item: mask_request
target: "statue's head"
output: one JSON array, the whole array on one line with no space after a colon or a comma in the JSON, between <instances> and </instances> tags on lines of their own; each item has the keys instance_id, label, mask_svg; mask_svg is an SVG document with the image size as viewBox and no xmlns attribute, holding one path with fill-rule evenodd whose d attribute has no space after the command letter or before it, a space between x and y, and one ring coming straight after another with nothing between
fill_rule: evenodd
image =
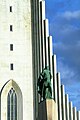
<instances>
[{"instance_id":1,"label":"statue's head","mask_svg":"<svg viewBox=\"0 0 80 120\"><path fill-rule=\"evenodd\" d=\"M46 64L45 69L48 69L49 71L49 65L48 67Z\"/></svg>"}]
</instances>

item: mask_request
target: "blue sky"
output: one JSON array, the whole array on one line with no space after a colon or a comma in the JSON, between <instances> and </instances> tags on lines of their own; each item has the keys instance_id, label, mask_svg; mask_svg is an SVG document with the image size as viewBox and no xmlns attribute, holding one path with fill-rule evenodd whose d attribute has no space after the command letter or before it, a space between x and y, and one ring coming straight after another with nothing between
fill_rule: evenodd
<instances>
[{"instance_id":1,"label":"blue sky","mask_svg":"<svg viewBox=\"0 0 80 120\"><path fill-rule=\"evenodd\" d=\"M53 37L53 50L54 52L57 56L58 71L60 71L61 75L61 81L65 86L65 90L69 95L69 100L72 101L73 101L73 106L76 106L78 111L79 109L80 111L80 0L45 0L46 2L46 17L49 19L50 35L54 36Z\"/></svg>"}]
</instances>

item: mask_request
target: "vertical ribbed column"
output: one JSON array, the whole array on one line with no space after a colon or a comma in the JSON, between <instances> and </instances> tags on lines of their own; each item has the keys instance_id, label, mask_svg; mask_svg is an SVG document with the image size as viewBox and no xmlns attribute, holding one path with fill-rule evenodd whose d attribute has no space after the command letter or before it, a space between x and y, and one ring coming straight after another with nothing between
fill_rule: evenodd
<instances>
[{"instance_id":1,"label":"vertical ribbed column","mask_svg":"<svg viewBox=\"0 0 80 120\"><path fill-rule=\"evenodd\" d=\"M66 94L65 97L65 104L66 116L66 120L69 120L69 101L68 94Z\"/></svg>"},{"instance_id":2,"label":"vertical ribbed column","mask_svg":"<svg viewBox=\"0 0 80 120\"><path fill-rule=\"evenodd\" d=\"M53 88L53 77L52 66L53 68L52 63L52 36L49 36L48 39L48 56L49 64L49 68L51 72L52 77L51 81L52 87L52 99L53 97L53 93L54 95Z\"/></svg>"},{"instance_id":3,"label":"vertical ribbed column","mask_svg":"<svg viewBox=\"0 0 80 120\"><path fill-rule=\"evenodd\" d=\"M54 91L53 89L54 95L54 99L57 103L57 85L56 74L56 70L57 72L56 67L56 55L54 55L52 56L53 66L53 87Z\"/></svg>"},{"instance_id":4,"label":"vertical ribbed column","mask_svg":"<svg viewBox=\"0 0 80 120\"><path fill-rule=\"evenodd\" d=\"M80 111L77 111L77 120L80 120Z\"/></svg>"},{"instance_id":5,"label":"vertical ribbed column","mask_svg":"<svg viewBox=\"0 0 80 120\"><path fill-rule=\"evenodd\" d=\"M48 55L49 63L49 67L51 71L52 74L52 57L53 53L52 46L52 36L49 36L48 39Z\"/></svg>"},{"instance_id":6,"label":"vertical ribbed column","mask_svg":"<svg viewBox=\"0 0 80 120\"><path fill-rule=\"evenodd\" d=\"M61 86L60 81L60 73L58 71L57 76L57 97L58 101L57 99L58 103L58 120L62 120L62 115L61 102L61 93L60 84Z\"/></svg>"},{"instance_id":7,"label":"vertical ribbed column","mask_svg":"<svg viewBox=\"0 0 80 120\"><path fill-rule=\"evenodd\" d=\"M45 65L45 59L44 55L45 57L44 48L44 23L43 22L45 18L45 2L46 1L42 0L37 1L39 2L39 24L38 22L39 26L38 24L39 28L38 27L39 31L39 37L38 41L39 45L38 44L39 54L39 74L40 76L40 74L42 71ZM42 101L41 100L40 94L38 97L38 102ZM36 21L35 20L35 22L36 22ZM36 50L36 52L37 52L37 51ZM39 76L38 76L38 77L39 77Z\"/></svg>"},{"instance_id":8,"label":"vertical ribbed column","mask_svg":"<svg viewBox=\"0 0 80 120\"><path fill-rule=\"evenodd\" d=\"M41 17L43 21L45 18L45 1L44 0L40 0L40 5Z\"/></svg>"},{"instance_id":9,"label":"vertical ribbed column","mask_svg":"<svg viewBox=\"0 0 80 120\"><path fill-rule=\"evenodd\" d=\"M65 109L65 96L64 85L61 85L61 96L62 100L61 98L62 108L62 120L66 120Z\"/></svg>"},{"instance_id":10,"label":"vertical ribbed column","mask_svg":"<svg viewBox=\"0 0 80 120\"><path fill-rule=\"evenodd\" d=\"M77 116L76 107L73 107L73 120L77 120Z\"/></svg>"},{"instance_id":11,"label":"vertical ribbed column","mask_svg":"<svg viewBox=\"0 0 80 120\"><path fill-rule=\"evenodd\" d=\"M38 5L39 9L38 16L39 17L38 21L38 25L39 29L38 27L39 35L39 41L38 39L39 45L37 46L39 46L38 50L39 48L39 75L42 70L42 56L41 43L41 11L40 4L40 0L39 0Z\"/></svg>"},{"instance_id":12,"label":"vertical ribbed column","mask_svg":"<svg viewBox=\"0 0 80 120\"><path fill-rule=\"evenodd\" d=\"M72 102L69 102L69 120L73 120L73 109Z\"/></svg>"},{"instance_id":13,"label":"vertical ribbed column","mask_svg":"<svg viewBox=\"0 0 80 120\"><path fill-rule=\"evenodd\" d=\"M34 104L33 102L34 106L34 112L35 110L34 115L34 119L37 119L38 115L38 111L37 113L38 109L38 101L37 86L37 81L39 73L39 48L38 50L39 42L38 44L39 40L38 42L39 38L39 30L38 32L39 28L38 26L39 22L38 24L39 20L38 22L39 18L39 15L38 17L39 11L39 5L38 7L39 4L37 0L32 1L32 5L31 3L32 9L31 8L32 15L31 13L32 21L33 21L32 24L32 57L33 61L32 59L33 64L32 62L33 68L33 78L34 76L33 81L34 79L33 84L34 84L33 88L34 86L33 91L34 89L33 93L34 95L33 96L34 98L32 99L35 99Z\"/></svg>"},{"instance_id":14,"label":"vertical ribbed column","mask_svg":"<svg viewBox=\"0 0 80 120\"><path fill-rule=\"evenodd\" d=\"M48 42L49 30L48 19L45 19L44 22L44 42L45 54L45 65L49 66L48 55Z\"/></svg>"},{"instance_id":15,"label":"vertical ribbed column","mask_svg":"<svg viewBox=\"0 0 80 120\"><path fill-rule=\"evenodd\" d=\"M41 33L40 40L40 50L41 64L41 69L42 71L45 66L45 50L44 45L45 47L44 38L44 26L45 12L45 1L43 0L44 1L40 1L40 17L39 15L40 19L40 35Z\"/></svg>"},{"instance_id":16,"label":"vertical ribbed column","mask_svg":"<svg viewBox=\"0 0 80 120\"><path fill-rule=\"evenodd\" d=\"M36 64L37 68L37 79L39 77L40 69L40 41L39 28L39 1L36 0L35 5L36 3L36 56L37 66Z\"/></svg>"}]
</instances>

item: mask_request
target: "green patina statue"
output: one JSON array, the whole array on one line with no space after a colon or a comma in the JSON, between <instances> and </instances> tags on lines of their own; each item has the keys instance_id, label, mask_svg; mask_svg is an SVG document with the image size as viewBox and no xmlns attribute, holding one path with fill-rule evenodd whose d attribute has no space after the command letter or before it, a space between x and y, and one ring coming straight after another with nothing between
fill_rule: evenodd
<instances>
[{"instance_id":1,"label":"green patina statue","mask_svg":"<svg viewBox=\"0 0 80 120\"><path fill-rule=\"evenodd\" d=\"M47 66L43 69L42 74L41 72L38 80L38 85L37 83L38 87L38 92L43 99L43 100L46 99L51 99L52 97L52 93L51 80L52 76L48 66Z\"/></svg>"}]
</instances>

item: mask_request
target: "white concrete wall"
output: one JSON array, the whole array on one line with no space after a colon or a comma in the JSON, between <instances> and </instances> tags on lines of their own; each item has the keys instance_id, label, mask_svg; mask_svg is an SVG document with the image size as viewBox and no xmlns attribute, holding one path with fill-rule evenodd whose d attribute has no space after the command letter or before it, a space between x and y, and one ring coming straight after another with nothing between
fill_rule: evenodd
<instances>
[{"instance_id":1,"label":"white concrete wall","mask_svg":"<svg viewBox=\"0 0 80 120\"><path fill-rule=\"evenodd\" d=\"M32 62L32 47L31 30L31 5L30 0L7 0L0 0L0 90L6 82L11 79L13 79L17 83L20 88L22 92L23 98L23 120L33 120L33 87ZM13 63L14 65L14 69L12 72L10 69L10 63ZM14 48L14 50L12 51L10 51L10 44L13 44ZM13 32L10 31L10 25L13 25ZM9 11L9 7L12 6L12 12ZM3 118L2 120L7 120ZM3 107L2 105L1 107ZM1 112L3 112L2 110Z\"/></svg>"}]
</instances>

